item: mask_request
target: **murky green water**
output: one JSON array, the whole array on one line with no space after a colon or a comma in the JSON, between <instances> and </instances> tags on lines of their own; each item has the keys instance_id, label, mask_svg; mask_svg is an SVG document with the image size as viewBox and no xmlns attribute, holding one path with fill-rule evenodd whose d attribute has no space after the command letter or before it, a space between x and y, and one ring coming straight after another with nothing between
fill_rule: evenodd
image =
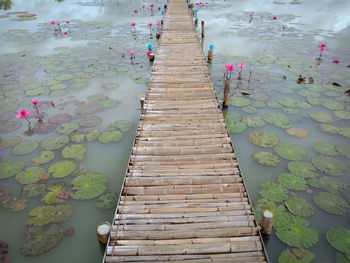
<instances>
[{"instance_id":1,"label":"murky green water","mask_svg":"<svg viewBox=\"0 0 350 263\"><path fill-rule=\"evenodd\" d=\"M115 203L107 203L113 208L103 209L96 206L98 197L102 192L118 196L127 164L139 116L139 97L146 92L151 67L146 56L147 44L151 42L156 49L155 24L161 20L164 1L149 2L139 1L20 1L6 1L1 14L23 11L37 15L33 21L14 21L16 13L0 19L0 75L1 164L8 160L26 160L25 168L32 166L31 160L39 156L44 145L24 155L15 155L20 149L18 145L20 140L38 142L49 136L68 136L62 147L52 150L55 158L39 165L46 170L39 180L36 175L8 176L1 174L0 203L0 241L8 242L10 262L100 262L104 249L99 246L95 233L96 225L113 217ZM350 3L346 1L306 1L300 4L280 4L255 0L249 1L210 1L198 10L198 19L205 20L206 34L203 44L205 54L210 44L214 44L214 60L210 67L219 98L222 100L224 65L245 63L241 81L237 81L237 71L232 78L231 104L227 110L228 125L252 202L262 199L260 182L277 180L282 173L289 173L288 166L294 160L303 160L314 172L306 176L299 170L288 176L286 183L280 177L280 183L262 192L279 207L274 217L280 218L278 235L291 246L301 246L315 254L314 262L347 262L339 253L336 261L336 249L329 245L325 234L332 228L341 226L349 229L349 146L349 124L350 114L349 97L343 93L349 88L350 40L349 21ZM61 150L76 144L85 146L85 154L73 153L67 160L76 163L77 168L63 177L55 178L52 165L66 159L61 156ZM55 223L46 212L33 221L33 208L50 205L56 207L64 205L62 222ZM277 262L280 255L287 247L274 233L266 242L271 262ZM25 183L45 184L37 197L28 197L21 191ZM14 118L19 109L32 110L30 135L26 121ZM275 167L260 165L251 157L257 151L270 152L266 160ZM337 237L343 245L332 244L343 254L350 253L348 238ZM307 200L309 205L306 209L292 206L293 195ZM282 182L291 188L291 177L301 183L303 191L281 187ZM320 208L314 201L315 197L337 198ZM40 234L51 225L50 239L40 242ZM327 45L320 63L314 59L320 54L318 46L321 42ZM38 97L41 116L36 116L31 100ZM99 173L100 181L87 181L88 173ZM290 127L299 128L298 137L287 132ZM61 22L61 33L55 30L52 20ZM295 242L306 233L308 244ZM29 251L41 252L40 256L23 256ZM153 22L153 39L149 35L148 22ZM74 122L72 129L61 129L67 122ZM124 120L123 125L108 127L117 120ZM299 74L306 78L305 83L297 84ZM136 60L130 60L129 50L135 51ZM40 117L45 125L35 128ZM255 144L249 141L249 135L258 139ZM18 136L10 142L5 140L11 136ZM28 220L37 227L25 225ZM154 4L152 17L149 4ZM300 168L302 163L294 163L294 167ZM136 31L129 25L136 22ZM310 76L315 83L308 85ZM111 139L119 142L102 143ZM253 73L249 82L249 68ZM254 18L249 22L251 11ZM322 141L328 144L314 144ZM74 214L69 213L74 206Z\"/></svg>"}]
</instances>

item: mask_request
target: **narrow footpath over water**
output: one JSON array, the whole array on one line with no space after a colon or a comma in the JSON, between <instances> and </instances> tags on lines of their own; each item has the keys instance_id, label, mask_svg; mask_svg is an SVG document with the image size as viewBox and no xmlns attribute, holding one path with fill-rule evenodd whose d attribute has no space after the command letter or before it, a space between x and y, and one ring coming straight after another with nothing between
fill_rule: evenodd
<instances>
[{"instance_id":1,"label":"narrow footpath over water","mask_svg":"<svg viewBox=\"0 0 350 263\"><path fill-rule=\"evenodd\" d=\"M145 101L121 195L113 222L110 239L106 248L105 262L185 262L192 263L223 262L268 262L267 258L240 170L217 98L187 3L183 0L169 0L162 33L156 55Z\"/></svg>"}]
</instances>

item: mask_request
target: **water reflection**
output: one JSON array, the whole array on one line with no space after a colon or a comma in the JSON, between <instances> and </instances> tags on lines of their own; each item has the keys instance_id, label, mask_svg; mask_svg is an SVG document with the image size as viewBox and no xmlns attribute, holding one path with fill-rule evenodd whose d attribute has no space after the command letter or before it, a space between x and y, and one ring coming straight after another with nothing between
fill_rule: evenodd
<instances>
[{"instance_id":1,"label":"water reflection","mask_svg":"<svg viewBox=\"0 0 350 263\"><path fill-rule=\"evenodd\" d=\"M7 10L11 9L12 4L12 0L0 0L0 9L3 10Z\"/></svg>"}]
</instances>

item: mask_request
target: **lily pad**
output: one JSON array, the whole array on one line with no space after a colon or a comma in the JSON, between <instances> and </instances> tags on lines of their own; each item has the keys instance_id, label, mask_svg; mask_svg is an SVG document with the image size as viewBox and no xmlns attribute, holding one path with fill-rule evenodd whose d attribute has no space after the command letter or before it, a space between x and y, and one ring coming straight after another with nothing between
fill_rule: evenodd
<instances>
[{"instance_id":1,"label":"lily pad","mask_svg":"<svg viewBox=\"0 0 350 263\"><path fill-rule=\"evenodd\" d=\"M101 134L98 138L98 140L102 143L118 142L122 139L123 135L123 133L119 131L111 131L109 132L105 132L101 133Z\"/></svg>"},{"instance_id":2,"label":"lily pad","mask_svg":"<svg viewBox=\"0 0 350 263\"><path fill-rule=\"evenodd\" d=\"M80 157L84 155L86 151L86 147L82 144L73 144L73 145L66 147L61 152L63 157L67 159L70 158L75 159Z\"/></svg>"},{"instance_id":3,"label":"lily pad","mask_svg":"<svg viewBox=\"0 0 350 263\"><path fill-rule=\"evenodd\" d=\"M293 174L287 173L282 173L278 178L278 182L283 186L289 189L298 190L304 190L308 189L307 184L304 178Z\"/></svg>"},{"instance_id":4,"label":"lily pad","mask_svg":"<svg viewBox=\"0 0 350 263\"><path fill-rule=\"evenodd\" d=\"M8 121L1 123L0 128L0 133L8 133L14 131L18 129L22 126L22 123L15 121Z\"/></svg>"},{"instance_id":5,"label":"lily pad","mask_svg":"<svg viewBox=\"0 0 350 263\"><path fill-rule=\"evenodd\" d=\"M51 132L55 130L57 126L56 124L50 123L37 123L33 129L33 132L37 134L46 134Z\"/></svg>"},{"instance_id":6,"label":"lily pad","mask_svg":"<svg viewBox=\"0 0 350 263\"><path fill-rule=\"evenodd\" d=\"M62 114L57 114L53 116L48 120L50 123L57 124L69 123L72 119L72 116L70 114L66 114L64 113Z\"/></svg>"},{"instance_id":7,"label":"lily pad","mask_svg":"<svg viewBox=\"0 0 350 263\"><path fill-rule=\"evenodd\" d=\"M250 100L245 98L239 97L234 97L232 98L231 98L229 103L231 104L229 105L236 106L247 106L251 104Z\"/></svg>"},{"instance_id":8,"label":"lily pad","mask_svg":"<svg viewBox=\"0 0 350 263\"><path fill-rule=\"evenodd\" d=\"M18 200L11 203L9 207L10 208L12 212L18 212L24 210L27 206L27 202L30 200L26 199L20 199L22 200Z\"/></svg>"},{"instance_id":9,"label":"lily pad","mask_svg":"<svg viewBox=\"0 0 350 263\"><path fill-rule=\"evenodd\" d=\"M38 182L39 183L29 184L25 185L22 189L22 195L24 195L26 197L31 198L39 195L43 193L45 190L47 186L47 184L46 183L42 183Z\"/></svg>"},{"instance_id":10,"label":"lily pad","mask_svg":"<svg viewBox=\"0 0 350 263\"><path fill-rule=\"evenodd\" d=\"M16 201L16 195L15 195L11 193L11 189L7 187L3 186L0 185L0 208L9 208L12 203Z\"/></svg>"},{"instance_id":11,"label":"lily pad","mask_svg":"<svg viewBox=\"0 0 350 263\"><path fill-rule=\"evenodd\" d=\"M229 112L231 113L225 112L223 112L223 113L225 120L226 123L231 123L231 122L235 123L236 122L240 122L242 118L241 115L235 112Z\"/></svg>"},{"instance_id":12,"label":"lily pad","mask_svg":"<svg viewBox=\"0 0 350 263\"><path fill-rule=\"evenodd\" d=\"M265 102L261 101L252 101L251 105L255 107L262 108L266 106Z\"/></svg>"},{"instance_id":13,"label":"lily pad","mask_svg":"<svg viewBox=\"0 0 350 263\"><path fill-rule=\"evenodd\" d=\"M86 115L94 113L98 111L99 111L98 106L96 102L91 102L86 105L79 106L76 110L76 113L79 114Z\"/></svg>"},{"instance_id":14,"label":"lily pad","mask_svg":"<svg viewBox=\"0 0 350 263\"><path fill-rule=\"evenodd\" d=\"M349 159L350 159L350 145L346 144L340 144L336 145L336 150L343 156Z\"/></svg>"},{"instance_id":15,"label":"lily pad","mask_svg":"<svg viewBox=\"0 0 350 263\"><path fill-rule=\"evenodd\" d=\"M54 204L63 202L63 200L58 198L58 196L62 193L66 191L66 188L64 183L59 183L61 184L56 184L50 185L47 187L43 193L43 197L41 199L42 202L48 204Z\"/></svg>"},{"instance_id":16,"label":"lily pad","mask_svg":"<svg viewBox=\"0 0 350 263\"><path fill-rule=\"evenodd\" d=\"M338 152L336 151L336 147L332 144L324 142L315 142L312 146L314 150L320 153L325 155L334 156L338 155Z\"/></svg>"},{"instance_id":17,"label":"lily pad","mask_svg":"<svg viewBox=\"0 0 350 263\"><path fill-rule=\"evenodd\" d=\"M33 226L42 226L47 224L53 221L55 217L56 209L54 206L40 206L33 209L29 212L29 215L33 217L29 219L26 222L26 224Z\"/></svg>"},{"instance_id":18,"label":"lily pad","mask_svg":"<svg viewBox=\"0 0 350 263\"><path fill-rule=\"evenodd\" d=\"M333 119L332 115L322 112L314 112L309 115L313 120L324 123L328 123L333 122L334 119Z\"/></svg>"},{"instance_id":19,"label":"lily pad","mask_svg":"<svg viewBox=\"0 0 350 263\"><path fill-rule=\"evenodd\" d=\"M85 118L84 116L80 122L79 121L80 126L86 127L90 127L97 126L101 123L102 123L102 118L95 116L85 116Z\"/></svg>"},{"instance_id":20,"label":"lily pad","mask_svg":"<svg viewBox=\"0 0 350 263\"><path fill-rule=\"evenodd\" d=\"M306 151L300 147L296 146L297 145L288 144L284 143L286 144L280 144L274 147L274 151L280 156L288 160L296 161L303 160L301 159L307 155Z\"/></svg>"},{"instance_id":21,"label":"lily pad","mask_svg":"<svg viewBox=\"0 0 350 263\"><path fill-rule=\"evenodd\" d=\"M94 94L87 97L87 100L95 102L101 102L107 99L109 97L104 94L100 93L97 94Z\"/></svg>"},{"instance_id":22,"label":"lily pad","mask_svg":"<svg viewBox=\"0 0 350 263\"><path fill-rule=\"evenodd\" d=\"M294 114L292 115L297 114L299 113L299 110L296 108L283 108L283 111L288 114Z\"/></svg>"},{"instance_id":23,"label":"lily pad","mask_svg":"<svg viewBox=\"0 0 350 263\"><path fill-rule=\"evenodd\" d=\"M243 132L247 129L247 125L243 122L229 122L231 123L226 123L228 129L230 133L239 133Z\"/></svg>"},{"instance_id":24,"label":"lily pad","mask_svg":"<svg viewBox=\"0 0 350 263\"><path fill-rule=\"evenodd\" d=\"M315 177L317 176L315 172L316 170L314 166L310 163L301 161L293 161L288 164L288 169L292 174L303 177L304 178L310 178Z\"/></svg>"},{"instance_id":25,"label":"lily pad","mask_svg":"<svg viewBox=\"0 0 350 263\"><path fill-rule=\"evenodd\" d=\"M274 215L275 218L276 214L282 212L286 210L284 206L283 205L279 206L276 206L275 202L267 199L259 199L254 205L254 210L257 222L262 220L262 213L264 210L268 210L272 212Z\"/></svg>"},{"instance_id":26,"label":"lily pad","mask_svg":"<svg viewBox=\"0 0 350 263\"><path fill-rule=\"evenodd\" d=\"M63 232L61 226L58 224L52 224L47 227L30 227L25 230L25 239L24 237L25 243L21 250L21 254L28 256L37 256L47 252L55 247L60 243L63 238Z\"/></svg>"},{"instance_id":27,"label":"lily pad","mask_svg":"<svg viewBox=\"0 0 350 263\"><path fill-rule=\"evenodd\" d=\"M111 99L108 99L98 102L98 104L103 110L107 110L107 109L115 107L118 103L118 101L116 100Z\"/></svg>"},{"instance_id":28,"label":"lily pad","mask_svg":"<svg viewBox=\"0 0 350 263\"><path fill-rule=\"evenodd\" d=\"M281 113L272 112L267 115L266 114L263 118L264 121L274 125L280 128L289 128L292 126L289 118Z\"/></svg>"},{"instance_id":29,"label":"lily pad","mask_svg":"<svg viewBox=\"0 0 350 263\"><path fill-rule=\"evenodd\" d=\"M342 175L348 171L348 167L344 163L337 159L333 157L320 155L312 158L312 162L315 167L319 170L329 175L337 176L341 176Z\"/></svg>"},{"instance_id":30,"label":"lily pad","mask_svg":"<svg viewBox=\"0 0 350 263\"><path fill-rule=\"evenodd\" d=\"M282 185L275 182L272 182L269 181L261 183L261 185L263 188L263 190L258 193L262 196L262 197L273 201L280 202L288 199L288 191Z\"/></svg>"},{"instance_id":31,"label":"lily pad","mask_svg":"<svg viewBox=\"0 0 350 263\"><path fill-rule=\"evenodd\" d=\"M66 220L74 214L74 207L71 205L59 205L55 207L56 209L55 218L52 222L56 223L65 221Z\"/></svg>"},{"instance_id":32,"label":"lily pad","mask_svg":"<svg viewBox=\"0 0 350 263\"><path fill-rule=\"evenodd\" d=\"M250 133L249 136L249 140L256 145L263 147L273 147L279 144L279 140L278 136L273 133L267 132L253 131L255 132Z\"/></svg>"},{"instance_id":33,"label":"lily pad","mask_svg":"<svg viewBox=\"0 0 350 263\"><path fill-rule=\"evenodd\" d=\"M250 105L249 106L245 106L241 108L242 110L243 111L247 113L257 113L258 111L259 110L255 107Z\"/></svg>"},{"instance_id":34,"label":"lily pad","mask_svg":"<svg viewBox=\"0 0 350 263\"><path fill-rule=\"evenodd\" d=\"M299 138L307 136L309 133L309 131L302 128L290 128L286 130L288 134L296 137L300 137Z\"/></svg>"},{"instance_id":35,"label":"lily pad","mask_svg":"<svg viewBox=\"0 0 350 263\"><path fill-rule=\"evenodd\" d=\"M73 132L70 136L70 140L73 142L78 143L82 143L84 140L85 136L86 135L80 132L76 131L77 132Z\"/></svg>"},{"instance_id":36,"label":"lily pad","mask_svg":"<svg viewBox=\"0 0 350 263\"><path fill-rule=\"evenodd\" d=\"M339 130L338 134L348 138L350 138L350 128L344 127L340 127Z\"/></svg>"},{"instance_id":37,"label":"lily pad","mask_svg":"<svg viewBox=\"0 0 350 263\"><path fill-rule=\"evenodd\" d=\"M333 134L339 134L340 130L339 128L333 125L323 123L320 125L320 129L325 132L327 132Z\"/></svg>"},{"instance_id":38,"label":"lily pad","mask_svg":"<svg viewBox=\"0 0 350 263\"><path fill-rule=\"evenodd\" d=\"M313 195L313 199L317 206L329 213L333 214L342 215L345 213L346 209L350 207L348 203L342 198L338 195L332 193L326 192L319 192Z\"/></svg>"},{"instance_id":39,"label":"lily pad","mask_svg":"<svg viewBox=\"0 0 350 263\"><path fill-rule=\"evenodd\" d=\"M125 132L131 129L134 125L134 123L123 120L118 120L112 123L108 126L109 130L118 130L122 132Z\"/></svg>"},{"instance_id":40,"label":"lily pad","mask_svg":"<svg viewBox=\"0 0 350 263\"><path fill-rule=\"evenodd\" d=\"M104 209L106 209L115 208L118 202L118 195L114 193L105 193L107 194L102 194L98 199L99 202L98 202L96 206L99 208Z\"/></svg>"},{"instance_id":41,"label":"lily pad","mask_svg":"<svg viewBox=\"0 0 350 263\"><path fill-rule=\"evenodd\" d=\"M332 228L327 232L326 237L330 245L339 251L346 254L350 254L350 228L344 227L339 226L339 227Z\"/></svg>"},{"instance_id":42,"label":"lily pad","mask_svg":"<svg viewBox=\"0 0 350 263\"><path fill-rule=\"evenodd\" d=\"M258 162L260 165L274 167L272 166L277 166L280 160L279 159L277 156L269 152L261 151L255 151L252 156L254 160Z\"/></svg>"},{"instance_id":43,"label":"lily pad","mask_svg":"<svg viewBox=\"0 0 350 263\"><path fill-rule=\"evenodd\" d=\"M73 74L68 73L65 73L58 75L53 78L59 81L63 81L72 79L74 76Z\"/></svg>"},{"instance_id":44,"label":"lily pad","mask_svg":"<svg viewBox=\"0 0 350 263\"><path fill-rule=\"evenodd\" d=\"M276 236L283 242L291 246L301 248L308 248L313 246L317 244L319 239L319 235L315 229L307 227L304 223L304 221L297 220L297 217L292 217L292 219L287 226L280 227L276 228Z\"/></svg>"},{"instance_id":45,"label":"lily pad","mask_svg":"<svg viewBox=\"0 0 350 263\"><path fill-rule=\"evenodd\" d=\"M30 167L25 169L25 171L23 171L19 172L16 176L16 180L22 184L31 184L36 182L40 180L40 176L45 173L45 169L37 166L38 167Z\"/></svg>"},{"instance_id":46,"label":"lily pad","mask_svg":"<svg viewBox=\"0 0 350 263\"><path fill-rule=\"evenodd\" d=\"M77 177L71 182L73 186L78 187L78 190L73 194L73 198L76 199L81 200L92 199L97 197L102 194L106 191L108 187L107 184L109 180L108 179L105 175L98 173L89 173L85 175L81 175Z\"/></svg>"},{"instance_id":47,"label":"lily pad","mask_svg":"<svg viewBox=\"0 0 350 263\"><path fill-rule=\"evenodd\" d=\"M282 105L277 101L269 101L265 104L268 104L266 105L272 108L281 108L284 106Z\"/></svg>"},{"instance_id":48,"label":"lily pad","mask_svg":"<svg viewBox=\"0 0 350 263\"><path fill-rule=\"evenodd\" d=\"M262 127L266 124L265 123L260 117L251 116L247 116L249 117L244 117L242 120L242 122L247 123L245 124L249 127L251 127L255 128Z\"/></svg>"},{"instance_id":49,"label":"lily pad","mask_svg":"<svg viewBox=\"0 0 350 263\"><path fill-rule=\"evenodd\" d=\"M290 197L289 199L284 202L289 211L294 214L300 216L308 217L313 215L315 210L313 206L303 198L299 197Z\"/></svg>"},{"instance_id":50,"label":"lily pad","mask_svg":"<svg viewBox=\"0 0 350 263\"><path fill-rule=\"evenodd\" d=\"M0 146L7 147L12 147L22 142L22 138L18 136L10 136L5 139L0 139Z\"/></svg>"},{"instance_id":51,"label":"lily pad","mask_svg":"<svg viewBox=\"0 0 350 263\"><path fill-rule=\"evenodd\" d=\"M325 190L332 193L336 194L342 191L346 190L346 184L342 181L340 179L328 176L323 176L319 181L319 186Z\"/></svg>"},{"instance_id":52,"label":"lily pad","mask_svg":"<svg viewBox=\"0 0 350 263\"><path fill-rule=\"evenodd\" d=\"M92 130L91 130L85 135L87 140L89 141L93 141L93 140L97 139L100 134L100 131L98 129L94 129Z\"/></svg>"},{"instance_id":53,"label":"lily pad","mask_svg":"<svg viewBox=\"0 0 350 263\"><path fill-rule=\"evenodd\" d=\"M55 178L61 178L71 174L75 171L77 167L75 162L66 160L64 161L58 162L54 164L49 167L48 172Z\"/></svg>"},{"instance_id":54,"label":"lily pad","mask_svg":"<svg viewBox=\"0 0 350 263\"><path fill-rule=\"evenodd\" d=\"M288 108L299 108L306 109L312 107L309 104L303 101L299 101L291 98L283 98L278 100L279 103Z\"/></svg>"},{"instance_id":55,"label":"lily pad","mask_svg":"<svg viewBox=\"0 0 350 263\"><path fill-rule=\"evenodd\" d=\"M68 122L70 123L65 123L61 124L61 128L56 131L63 134L69 135L73 132L79 129L79 124L72 122Z\"/></svg>"},{"instance_id":56,"label":"lily pad","mask_svg":"<svg viewBox=\"0 0 350 263\"><path fill-rule=\"evenodd\" d=\"M325 108L335 111L342 110L344 109L344 105L341 103L332 99L324 99L322 104Z\"/></svg>"},{"instance_id":57,"label":"lily pad","mask_svg":"<svg viewBox=\"0 0 350 263\"><path fill-rule=\"evenodd\" d=\"M347 120L350 120L350 113L349 111L341 110L339 111L334 111L334 115L338 117L339 118Z\"/></svg>"},{"instance_id":58,"label":"lily pad","mask_svg":"<svg viewBox=\"0 0 350 263\"><path fill-rule=\"evenodd\" d=\"M24 141L14 147L12 150L12 153L15 155L25 155L30 153L34 151L39 147L39 143L35 141Z\"/></svg>"},{"instance_id":59,"label":"lily pad","mask_svg":"<svg viewBox=\"0 0 350 263\"><path fill-rule=\"evenodd\" d=\"M116 83L105 83L102 87L105 89L110 90L118 88L120 85Z\"/></svg>"},{"instance_id":60,"label":"lily pad","mask_svg":"<svg viewBox=\"0 0 350 263\"><path fill-rule=\"evenodd\" d=\"M309 263L314 259L315 255L311 252L308 250L300 248L288 248L282 252L278 259L278 263Z\"/></svg>"},{"instance_id":61,"label":"lily pad","mask_svg":"<svg viewBox=\"0 0 350 263\"><path fill-rule=\"evenodd\" d=\"M20 17L12 18L11 21L27 21L36 20L36 19L35 15L34 17Z\"/></svg>"},{"instance_id":62,"label":"lily pad","mask_svg":"<svg viewBox=\"0 0 350 263\"><path fill-rule=\"evenodd\" d=\"M0 122L3 122L8 121L12 119L16 119L15 118L17 114L16 112L12 111L2 111L4 112L0 112Z\"/></svg>"},{"instance_id":63,"label":"lily pad","mask_svg":"<svg viewBox=\"0 0 350 263\"><path fill-rule=\"evenodd\" d=\"M310 90L304 89L306 90L302 90L298 92L299 94L300 95L305 97L314 98L319 98L320 96L321 95L317 92L315 92Z\"/></svg>"},{"instance_id":64,"label":"lily pad","mask_svg":"<svg viewBox=\"0 0 350 263\"><path fill-rule=\"evenodd\" d=\"M40 147L46 150L56 150L63 147L64 146L69 142L69 137L65 135L63 135L56 137L50 136L43 139L40 143Z\"/></svg>"},{"instance_id":65,"label":"lily pad","mask_svg":"<svg viewBox=\"0 0 350 263\"><path fill-rule=\"evenodd\" d=\"M9 178L15 175L21 171L24 167L26 163L26 162L22 160L17 161L7 160L9 161L4 161L0 163L0 179L4 179Z\"/></svg>"},{"instance_id":66,"label":"lily pad","mask_svg":"<svg viewBox=\"0 0 350 263\"><path fill-rule=\"evenodd\" d=\"M54 159L55 155L56 154L52 151L42 151L40 156L33 159L32 160L32 165L38 165L47 163Z\"/></svg>"}]
</instances>

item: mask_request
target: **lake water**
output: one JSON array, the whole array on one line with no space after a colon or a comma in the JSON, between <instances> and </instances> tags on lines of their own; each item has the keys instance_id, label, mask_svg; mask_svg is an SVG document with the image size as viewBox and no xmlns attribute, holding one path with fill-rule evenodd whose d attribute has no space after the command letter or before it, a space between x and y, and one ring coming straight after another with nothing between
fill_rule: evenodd
<instances>
[{"instance_id":1,"label":"lake water","mask_svg":"<svg viewBox=\"0 0 350 263\"><path fill-rule=\"evenodd\" d=\"M140 114L139 98L145 95L151 68L146 55L149 42L156 51L156 23L161 21L165 1L46 1L42 0L26 1L15 0L2 3L0 15L9 15L0 19L0 114L1 128L0 223L0 240L9 244L8 258L13 262L101 262L105 250L96 239L96 225L104 221L111 221L123 179ZM230 133L251 199L254 203L265 197L271 201L259 201L255 211L274 207L277 229L265 242L271 262L278 262L281 253L291 253L288 245L307 248L309 250L290 250L295 254L308 255L311 262L348 262L344 255L349 252L349 202L350 114L349 97L343 93L349 89L350 53L350 1L329 1L282 2L264 1L215 1L196 5L198 20L205 20L206 36L201 41L206 55L210 44L214 44L214 60L209 66L218 96L222 100L225 65L245 63L240 81L236 70L231 75L231 104L225 112ZM16 113L22 109L31 110L30 129L26 120L15 119ZM26 19L36 19L27 21L12 21L20 14L8 12L24 12L37 15ZM61 137L62 144L54 144L45 137ZM321 43L327 44L320 60L317 60ZM39 116L31 101L38 97ZM327 241L326 232L342 245ZM32 166L44 168L31 168L25 173L20 171ZM264 188L259 184L266 181L279 183L266 183ZM134 59L129 58L131 49L135 55ZM44 151L45 157L36 159ZM99 201L102 195L106 202ZM130 23L136 23L135 30ZM339 232L348 234L342 237Z\"/></svg>"}]
</instances>

